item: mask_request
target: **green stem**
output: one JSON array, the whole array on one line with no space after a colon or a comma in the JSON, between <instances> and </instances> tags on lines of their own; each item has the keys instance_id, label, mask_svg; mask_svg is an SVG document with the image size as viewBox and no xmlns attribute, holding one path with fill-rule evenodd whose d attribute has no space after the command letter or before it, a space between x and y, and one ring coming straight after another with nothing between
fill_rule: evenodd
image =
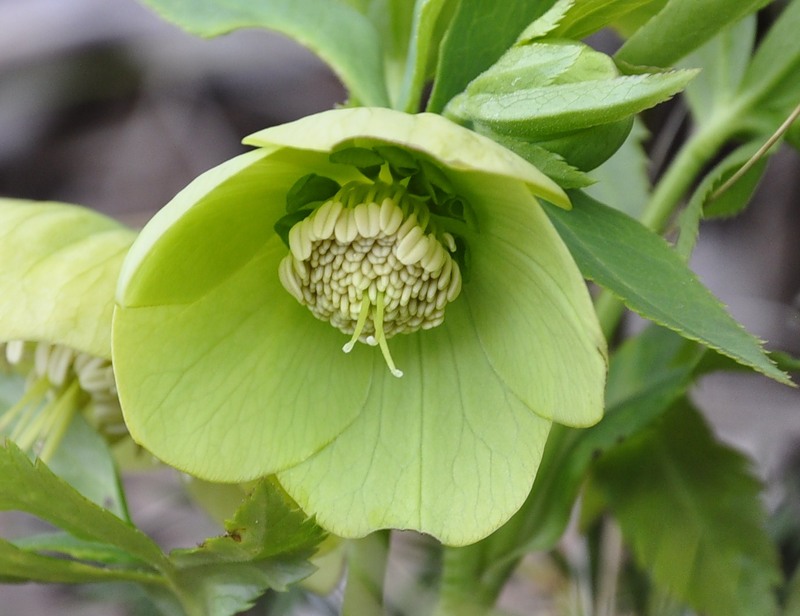
<instances>
[{"instance_id":1,"label":"green stem","mask_svg":"<svg viewBox=\"0 0 800 616\"><path fill-rule=\"evenodd\" d=\"M485 585L480 578L483 568L484 547L480 542L470 546L458 548L445 547L443 553L442 575L438 601L433 616L482 616L489 613L498 595ZM511 568L508 575L514 570ZM502 582L498 588L502 587Z\"/></svg>"},{"instance_id":2,"label":"green stem","mask_svg":"<svg viewBox=\"0 0 800 616\"><path fill-rule=\"evenodd\" d=\"M733 123L728 121L728 113L718 120L703 127L683 146L675 159L659 182L641 218L641 222L652 231L661 233L677 207L697 176L730 136L730 127Z\"/></svg>"},{"instance_id":3,"label":"green stem","mask_svg":"<svg viewBox=\"0 0 800 616\"><path fill-rule=\"evenodd\" d=\"M383 587L389 548L389 531L380 531L358 540L349 542L348 559L348 574L342 609L342 616L380 616L385 613L383 602Z\"/></svg>"}]
</instances>

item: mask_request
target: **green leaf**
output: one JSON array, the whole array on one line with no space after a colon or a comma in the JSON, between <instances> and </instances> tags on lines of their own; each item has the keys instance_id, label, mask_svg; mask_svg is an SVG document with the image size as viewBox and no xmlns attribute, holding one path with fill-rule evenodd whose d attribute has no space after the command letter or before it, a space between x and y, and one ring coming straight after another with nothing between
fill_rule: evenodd
<instances>
[{"instance_id":1,"label":"green leaf","mask_svg":"<svg viewBox=\"0 0 800 616\"><path fill-rule=\"evenodd\" d=\"M163 582L163 578L151 572L144 570L99 567L79 562L39 554L20 548L0 538L0 583L19 583L31 581L59 583L80 583L127 580L158 584Z\"/></svg>"},{"instance_id":2,"label":"green leaf","mask_svg":"<svg viewBox=\"0 0 800 616\"><path fill-rule=\"evenodd\" d=\"M652 428L622 444L605 456L595 468L594 481L605 494L639 563L648 570L656 583L709 616L768 615L777 613L773 590L781 577L774 548L765 530L765 516L760 500L761 485L750 472L748 459L717 441L699 414L687 403L679 403Z\"/></svg>"},{"instance_id":3,"label":"green leaf","mask_svg":"<svg viewBox=\"0 0 800 616\"><path fill-rule=\"evenodd\" d=\"M414 4L414 10L411 36L402 87L397 103L396 108L412 114L419 110L425 81L428 76L431 64L435 60L439 44L443 35L444 25L448 16L448 8L451 12L456 3L452 0L417 0Z\"/></svg>"},{"instance_id":4,"label":"green leaf","mask_svg":"<svg viewBox=\"0 0 800 616\"><path fill-rule=\"evenodd\" d=\"M495 64L471 81L466 90L470 94L479 94L485 92L496 94L509 94L521 89L547 86L569 72L587 51L592 55L596 54L608 58L579 43L560 41L556 42L537 42L510 48ZM616 72L609 58L608 61L610 70L603 74L596 75L596 79L615 76Z\"/></svg>"},{"instance_id":5,"label":"green leaf","mask_svg":"<svg viewBox=\"0 0 800 616\"><path fill-rule=\"evenodd\" d=\"M528 552L549 550L558 542L567 526L580 490L594 461L602 454L646 427L668 409L671 404L686 392L698 363L705 354L704 349L663 328L651 325L639 335L627 340L612 357L609 368L606 396L606 414L601 422L587 429L577 430L555 425L551 431L537 476L530 494L518 512L500 529L478 544L464 548L480 555L483 580L505 579L501 571L515 563L517 558Z\"/></svg>"},{"instance_id":6,"label":"green leaf","mask_svg":"<svg viewBox=\"0 0 800 616\"><path fill-rule=\"evenodd\" d=\"M13 544L17 547L30 552L46 552L64 555L77 560L116 566L141 566L141 562L122 550L111 545L83 540L77 538L65 532L52 532L50 533L33 535L13 540Z\"/></svg>"},{"instance_id":7,"label":"green leaf","mask_svg":"<svg viewBox=\"0 0 800 616\"><path fill-rule=\"evenodd\" d=\"M496 134L489 131L480 131L484 134L525 159L553 180L564 189L581 188L591 185L595 182L589 175L566 162L563 157L534 143L509 136Z\"/></svg>"},{"instance_id":8,"label":"green leaf","mask_svg":"<svg viewBox=\"0 0 800 616\"><path fill-rule=\"evenodd\" d=\"M326 533L294 503L272 476L257 481L253 489L231 519L225 523L226 535L206 540L200 547L186 550L174 550L169 557L181 567L195 566L217 562L241 562L267 559L276 556L311 551L326 537Z\"/></svg>"},{"instance_id":9,"label":"green leaf","mask_svg":"<svg viewBox=\"0 0 800 616\"><path fill-rule=\"evenodd\" d=\"M800 85L795 77L800 63L800 37L796 36L800 29L800 1L791 0L759 46L742 79L739 93L753 105L762 101L767 107L774 108L779 115L786 117L791 109L795 106L800 95ZM776 107L776 102L783 103Z\"/></svg>"},{"instance_id":10,"label":"green leaf","mask_svg":"<svg viewBox=\"0 0 800 616\"><path fill-rule=\"evenodd\" d=\"M598 31L623 18L633 11L650 5L652 0L575 0L574 5L567 13L565 17L551 33L550 37L566 38L580 40Z\"/></svg>"},{"instance_id":11,"label":"green leaf","mask_svg":"<svg viewBox=\"0 0 800 616\"><path fill-rule=\"evenodd\" d=\"M469 92L456 98L448 105L446 113L461 120L483 124L498 133L529 138L548 136L621 120L666 100L686 86L697 71L680 70L656 74L623 76L596 81L585 81L522 89L505 94Z\"/></svg>"},{"instance_id":12,"label":"green leaf","mask_svg":"<svg viewBox=\"0 0 800 616\"><path fill-rule=\"evenodd\" d=\"M719 117L729 112L729 108L738 103L738 91L752 54L756 31L756 16L750 16L724 29L708 42L681 61L681 66L702 69L700 73L686 88L685 96L694 119L700 125L711 124Z\"/></svg>"},{"instance_id":13,"label":"green leaf","mask_svg":"<svg viewBox=\"0 0 800 616\"><path fill-rule=\"evenodd\" d=\"M740 213L749 202L766 168L767 157L763 157L734 184L712 201L711 196L719 188L751 158L761 146L760 142L751 142L738 148L727 156L708 173L694 192L688 204L679 217L679 236L676 246L676 252L687 261L697 239L700 221L704 218L729 217Z\"/></svg>"},{"instance_id":14,"label":"green leaf","mask_svg":"<svg viewBox=\"0 0 800 616\"><path fill-rule=\"evenodd\" d=\"M165 558L158 546L142 533L110 512L94 504L54 474L41 462L33 463L9 440L0 448L0 510L19 510L36 516L70 533L80 539L114 545L158 569L168 566Z\"/></svg>"},{"instance_id":15,"label":"green leaf","mask_svg":"<svg viewBox=\"0 0 800 616\"><path fill-rule=\"evenodd\" d=\"M638 336L630 339L613 355L609 368L606 397L606 417L595 426L581 431L561 429L554 441L552 450L548 442L539 476L531 494L530 508L527 513L531 539L528 549L549 549L560 537L566 527L576 497L590 466L598 456L645 428L669 408L672 403L685 393L692 381L692 375L704 354L702 348L663 328L651 326Z\"/></svg>"},{"instance_id":16,"label":"green leaf","mask_svg":"<svg viewBox=\"0 0 800 616\"><path fill-rule=\"evenodd\" d=\"M704 0L700 3L696 0L669 0L665 7L630 37L616 54L618 60L632 65L668 67L710 39L727 25L734 23L765 6L771 0Z\"/></svg>"},{"instance_id":17,"label":"green leaf","mask_svg":"<svg viewBox=\"0 0 800 616\"><path fill-rule=\"evenodd\" d=\"M390 104L393 108L397 108L397 99L401 94L407 57L409 53L409 48L415 8L415 2L407 0L366 0L363 12L372 23L377 31L383 53L383 64Z\"/></svg>"},{"instance_id":18,"label":"green leaf","mask_svg":"<svg viewBox=\"0 0 800 616\"><path fill-rule=\"evenodd\" d=\"M227 616L247 609L268 588L283 590L289 585L310 575L315 568L306 560L326 535L285 493L271 477L258 482L251 493L230 521L226 522L226 535L204 541L199 548L173 551L169 557L178 569L176 577L183 593L192 596L194 601L201 606L202 613L212 616Z\"/></svg>"},{"instance_id":19,"label":"green leaf","mask_svg":"<svg viewBox=\"0 0 800 616\"><path fill-rule=\"evenodd\" d=\"M338 0L330 0L321 3L314 0L271 0L267 2L254 2L248 0L143 0L164 18L197 35L212 37L243 28L263 28L277 31L290 37L312 50L330 65L347 87L354 102L369 106L388 106L389 101L384 80L383 61L383 45L376 29L366 16L354 8Z\"/></svg>"},{"instance_id":20,"label":"green leaf","mask_svg":"<svg viewBox=\"0 0 800 616\"><path fill-rule=\"evenodd\" d=\"M287 213L292 214L307 205L317 202L323 202L332 197L339 191L341 187L338 182L326 177L311 173L297 180L293 186L287 191L286 198L286 209Z\"/></svg>"},{"instance_id":21,"label":"green leaf","mask_svg":"<svg viewBox=\"0 0 800 616\"><path fill-rule=\"evenodd\" d=\"M628 38L632 35L666 6L668 0L649 0L649 1L627 13L618 17L614 22L613 26L624 38Z\"/></svg>"},{"instance_id":22,"label":"green leaf","mask_svg":"<svg viewBox=\"0 0 800 616\"><path fill-rule=\"evenodd\" d=\"M547 207L547 211L585 276L610 290L632 310L653 321L676 331L686 338L698 341L782 383L790 383L787 375L777 369L765 355L758 341L743 329L703 285L665 241L628 216L601 204L577 191L572 196L574 208L569 214Z\"/></svg>"},{"instance_id":23,"label":"green leaf","mask_svg":"<svg viewBox=\"0 0 800 616\"><path fill-rule=\"evenodd\" d=\"M560 24L568 13L575 10L576 0L557 0L542 16L538 18L523 31L518 38L516 44L523 45L530 43L535 40L544 37L557 29ZM572 38L570 37L558 37L561 38Z\"/></svg>"},{"instance_id":24,"label":"green leaf","mask_svg":"<svg viewBox=\"0 0 800 616\"><path fill-rule=\"evenodd\" d=\"M470 81L493 64L515 41L524 28L551 6L553 0L505 0L501 2L487 2L483 0L461 0L447 32L442 42L433 90L426 111L439 113L454 96L466 88Z\"/></svg>"},{"instance_id":25,"label":"green leaf","mask_svg":"<svg viewBox=\"0 0 800 616\"><path fill-rule=\"evenodd\" d=\"M586 193L593 198L627 214L633 218L639 218L650 198L651 186L648 174L649 160L642 144L647 139L648 133L643 124L637 120L625 142L608 160L599 167L591 171L589 177L595 181L586 189Z\"/></svg>"},{"instance_id":26,"label":"green leaf","mask_svg":"<svg viewBox=\"0 0 800 616\"><path fill-rule=\"evenodd\" d=\"M60 344L101 357L110 358L110 331L114 286L124 257L135 236L133 232L109 218L81 207L55 203L40 203L11 199L0 199L0 297L0 341L15 340L42 340Z\"/></svg>"},{"instance_id":27,"label":"green leaf","mask_svg":"<svg viewBox=\"0 0 800 616\"><path fill-rule=\"evenodd\" d=\"M67 482L84 496L96 504L113 513L124 520L130 521L124 495L113 458L106 442L87 422L81 414L77 414L73 419L53 457L47 462L50 470Z\"/></svg>"}]
</instances>

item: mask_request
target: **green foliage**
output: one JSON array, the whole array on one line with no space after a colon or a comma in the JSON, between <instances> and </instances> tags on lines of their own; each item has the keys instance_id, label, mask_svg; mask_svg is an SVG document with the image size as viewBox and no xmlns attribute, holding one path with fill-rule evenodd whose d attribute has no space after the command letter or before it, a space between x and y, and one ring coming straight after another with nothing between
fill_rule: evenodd
<instances>
[{"instance_id":1,"label":"green foliage","mask_svg":"<svg viewBox=\"0 0 800 616\"><path fill-rule=\"evenodd\" d=\"M225 524L226 534L220 537L209 539L196 548L172 551L170 559L177 569L175 577L182 593L191 595L201 607L199 613L211 616L227 616L249 608L266 589L286 590L288 585L308 576L315 569L307 560L325 536L324 532L298 508L273 479L265 478L257 483L251 493L230 521Z\"/></svg>"},{"instance_id":2,"label":"green foliage","mask_svg":"<svg viewBox=\"0 0 800 616\"><path fill-rule=\"evenodd\" d=\"M88 499L126 521L130 521L124 494L118 476L116 467L107 443L87 422L81 414L77 414L72 420L55 453L48 463L49 469Z\"/></svg>"},{"instance_id":3,"label":"green foliage","mask_svg":"<svg viewBox=\"0 0 800 616\"><path fill-rule=\"evenodd\" d=\"M273 480L265 479L255 485L253 491L226 527L225 536L208 540L198 548L177 550L166 557L154 542L128 522L88 500L67 483L57 477L41 462L32 463L11 441L0 448L0 510L16 510L32 514L66 531L20 539L13 543L0 539L0 580L7 582L27 581L64 582L130 581L143 584L165 610L180 610L190 615L227 616L245 609L268 588L283 589L314 571L307 559L326 534L293 503Z\"/></svg>"},{"instance_id":4,"label":"green foliage","mask_svg":"<svg viewBox=\"0 0 800 616\"><path fill-rule=\"evenodd\" d=\"M752 15L726 28L707 43L683 59L681 66L701 68L701 72L688 86L685 93L685 99L691 111L693 120L700 125L714 124L717 117L726 113L728 107L737 103L737 94L751 58L756 32L756 17Z\"/></svg>"},{"instance_id":5,"label":"green foliage","mask_svg":"<svg viewBox=\"0 0 800 616\"><path fill-rule=\"evenodd\" d=\"M544 13L554 0L506 0L502 3L486 2L482 0L461 0L442 42L433 90L428 103L427 111L440 113L454 96L463 91L470 81L497 61L513 43L525 26Z\"/></svg>"},{"instance_id":6,"label":"green foliage","mask_svg":"<svg viewBox=\"0 0 800 616\"><path fill-rule=\"evenodd\" d=\"M469 83L464 92L452 99L445 109L446 114L505 145L535 163L542 160L539 149L552 152L572 166L582 170L592 169L610 157L624 142L631 128L633 114L668 98L683 87L694 75L692 71L620 76L611 58L585 45L564 40L538 39L528 42L526 36L538 35L553 25L537 20L520 41L488 69ZM568 186L574 187L577 183L567 175ZM566 173L553 176L561 180Z\"/></svg>"},{"instance_id":7,"label":"green foliage","mask_svg":"<svg viewBox=\"0 0 800 616\"><path fill-rule=\"evenodd\" d=\"M648 136L648 132L640 121L635 121L629 136L619 149L603 164L591 172L590 177L596 182L584 190L590 197L621 211L634 218L640 217L650 197L651 186L648 174L648 158L644 149L643 143Z\"/></svg>"},{"instance_id":8,"label":"green foliage","mask_svg":"<svg viewBox=\"0 0 800 616\"><path fill-rule=\"evenodd\" d=\"M91 502L54 474L41 462L33 463L11 442L7 441L4 447L0 447L0 510L18 510L34 515L70 533L80 539L113 545L122 549L148 566L158 569L166 567L166 559L157 546L142 533L112 513Z\"/></svg>"},{"instance_id":9,"label":"green foliage","mask_svg":"<svg viewBox=\"0 0 800 616\"><path fill-rule=\"evenodd\" d=\"M631 115L665 100L683 88L696 73L692 71L674 71L660 74L621 76L599 81L586 81L523 89L506 94L481 91L467 92L465 96L456 98L447 110L452 116L484 125L500 133L540 138L625 119Z\"/></svg>"},{"instance_id":10,"label":"green foliage","mask_svg":"<svg viewBox=\"0 0 800 616\"><path fill-rule=\"evenodd\" d=\"M669 0L664 7L632 35L628 39L616 55L617 60L633 65L668 67L710 39L726 26L736 22L767 4L771 0L705 0L701 2L694 0Z\"/></svg>"},{"instance_id":11,"label":"green foliage","mask_svg":"<svg viewBox=\"0 0 800 616\"><path fill-rule=\"evenodd\" d=\"M585 276L613 292L631 309L651 320L676 331L689 339L698 341L781 382L788 383L788 377L774 366L764 354L759 343L728 315L724 308L699 281L664 240L624 214L605 206L576 191L572 196L574 209L567 215L551 207L546 210L567 244Z\"/></svg>"},{"instance_id":12,"label":"green foliage","mask_svg":"<svg viewBox=\"0 0 800 616\"><path fill-rule=\"evenodd\" d=\"M445 114L504 144L534 163L542 161L539 149L552 152L572 166L582 170L592 169L610 157L625 140L631 128L633 114L668 98L683 87L693 76L692 72L678 72L643 75L620 76L611 58L582 44L560 39L542 38L550 32L569 3L561 2L531 25L514 45L488 69L471 81L463 92L452 99L445 109ZM562 179L564 170L550 165L555 178ZM565 177L569 187L576 187L574 178Z\"/></svg>"},{"instance_id":13,"label":"green foliage","mask_svg":"<svg viewBox=\"0 0 800 616\"><path fill-rule=\"evenodd\" d=\"M593 463L607 451L612 451L617 444L638 433L661 415L687 390L704 352L702 348L663 328L652 326L639 335L626 341L612 357L609 368L606 396L606 415L600 423L588 429L578 430L554 426L546 445L541 465L529 497L510 521L483 541L473 546L452 549L476 568L474 575L484 588L475 594L486 593L494 597L519 558L527 552L550 550L561 537L570 519L575 501Z\"/></svg>"},{"instance_id":14,"label":"green foliage","mask_svg":"<svg viewBox=\"0 0 800 616\"><path fill-rule=\"evenodd\" d=\"M800 1L791 0L759 46L741 81L741 85L738 93L741 98L740 105L750 107L757 116L765 115L776 119L768 120L770 125L777 125L777 119L781 120L786 117L791 109L795 107L800 99L800 84L795 77L800 69L800 37L796 36L800 28Z\"/></svg>"},{"instance_id":15,"label":"green foliage","mask_svg":"<svg viewBox=\"0 0 800 616\"><path fill-rule=\"evenodd\" d=\"M454 0L418 0L414 5L414 9L407 57L402 87L395 107L411 114L420 110L422 92L425 85L425 80L431 76L438 54L438 47L444 33L449 8L451 12L455 4Z\"/></svg>"},{"instance_id":16,"label":"green foliage","mask_svg":"<svg viewBox=\"0 0 800 616\"><path fill-rule=\"evenodd\" d=\"M699 233L699 224L702 218L721 218L733 216L739 213L745 208L757 187L766 168L767 158L762 158L730 187L718 195L716 193L756 152L761 144L757 142L751 142L738 148L729 154L706 175L694 192L687 206L681 213L679 220L679 229L680 233L675 251L684 258L688 260Z\"/></svg>"},{"instance_id":17,"label":"green foliage","mask_svg":"<svg viewBox=\"0 0 800 616\"><path fill-rule=\"evenodd\" d=\"M564 18L551 33L551 37L582 39L605 27L618 21L634 11L652 4L651 0L573 0L569 3L573 5Z\"/></svg>"},{"instance_id":18,"label":"green foliage","mask_svg":"<svg viewBox=\"0 0 800 616\"><path fill-rule=\"evenodd\" d=\"M253 2L249 0L143 0L165 19L174 23L192 33L208 37L217 36L241 28L265 28L283 33L314 51L336 71L350 92L352 102L367 105L388 105L383 63L383 47L378 31L370 20L355 8L337 0L320 3L313 0L272 0L268 2Z\"/></svg>"},{"instance_id":19,"label":"green foliage","mask_svg":"<svg viewBox=\"0 0 800 616\"><path fill-rule=\"evenodd\" d=\"M773 589L780 579L775 550L765 531L765 516L759 497L761 485L752 475L745 457L717 441L697 411L684 401L677 404L650 428L631 438L604 456L595 469L594 482L604 492L637 559L650 573L657 584L709 616L768 615L778 613Z\"/></svg>"}]
</instances>

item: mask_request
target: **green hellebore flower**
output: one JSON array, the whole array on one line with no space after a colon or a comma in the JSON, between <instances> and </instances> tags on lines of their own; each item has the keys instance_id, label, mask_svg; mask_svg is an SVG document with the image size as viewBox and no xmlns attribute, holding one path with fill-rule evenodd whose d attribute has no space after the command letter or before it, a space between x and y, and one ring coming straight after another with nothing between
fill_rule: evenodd
<instances>
[{"instance_id":1,"label":"green hellebore flower","mask_svg":"<svg viewBox=\"0 0 800 616\"><path fill-rule=\"evenodd\" d=\"M499 145L434 114L410 115L386 109L359 108L328 111L254 134L245 141L260 148L235 158L198 177L150 221L134 244L120 274L113 334L115 367L123 411L132 437L168 464L211 481L238 482L275 472L288 493L325 528L342 537L358 537L380 528L414 528L455 546L477 541L504 523L524 501L535 477L551 422L587 427L601 418L606 364L605 346L583 278L533 194L569 208L565 194L534 167Z\"/></svg>"},{"instance_id":2,"label":"green hellebore flower","mask_svg":"<svg viewBox=\"0 0 800 616\"><path fill-rule=\"evenodd\" d=\"M35 450L45 461L52 455L75 413L84 412L90 422L108 437L115 438L125 433L111 365L111 320L114 303L114 290L124 256L136 234L107 217L77 206L0 198L0 354L11 369L27 377L26 391L17 403L0 414L0 432L5 433L22 448Z\"/></svg>"}]
</instances>

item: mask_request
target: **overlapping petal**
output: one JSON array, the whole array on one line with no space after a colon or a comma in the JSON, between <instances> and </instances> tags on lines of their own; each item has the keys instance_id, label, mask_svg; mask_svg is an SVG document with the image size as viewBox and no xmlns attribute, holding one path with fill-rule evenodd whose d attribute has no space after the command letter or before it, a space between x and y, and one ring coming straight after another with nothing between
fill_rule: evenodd
<instances>
[{"instance_id":1,"label":"overlapping petal","mask_svg":"<svg viewBox=\"0 0 800 616\"><path fill-rule=\"evenodd\" d=\"M210 480L239 481L275 471L291 495L326 527L343 536L360 536L380 527L410 528L428 532L453 545L479 540L509 518L529 493L552 419L570 425L589 425L601 417L606 351L583 279L531 192L568 206L564 194L534 168L497 145L434 115L411 116L387 110L360 109L329 112L257 134L249 142L265 146L212 170L188 186L145 228L122 269L114 326L114 357L121 399L132 436L167 463ZM327 161L332 149L382 144L402 145L437 164L476 212L479 230L463 232L471 252L470 274L460 297L447 307L443 326L391 338L392 355L406 376L393 378L376 349L360 344L347 356L340 349L348 337L315 318L280 285L277 264L288 251L271 227L284 214L285 194L300 177L312 172L343 182L356 177L355 169Z\"/></svg>"},{"instance_id":2,"label":"overlapping petal","mask_svg":"<svg viewBox=\"0 0 800 616\"><path fill-rule=\"evenodd\" d=\"M84 208L57 203L37 203L14 199L0 199L0 334L0 342L11 340L42 341L61 344L98 357L111 358L110 327L114 302L113 292L123 259L135 236L134 232L108 218Z\"/></svg>"}]
</instances>

